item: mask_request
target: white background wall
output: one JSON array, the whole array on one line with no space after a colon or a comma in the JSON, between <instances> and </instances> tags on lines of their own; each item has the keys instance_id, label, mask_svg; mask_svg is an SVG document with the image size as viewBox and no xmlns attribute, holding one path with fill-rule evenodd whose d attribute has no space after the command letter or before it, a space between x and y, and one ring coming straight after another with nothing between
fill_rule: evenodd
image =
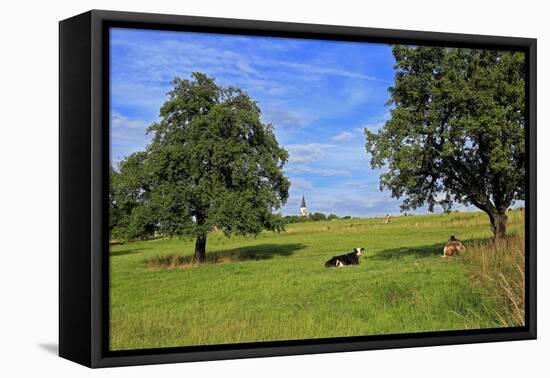
<instances>
[{"instance_id":1,"label":"white background wall","mask_svg":"<svg viewBox=\"0 0 550 378\"><path fill-rule=\"evenodd\" d=\"M52 375L64 377L99 376L119 377L174 376L222 376L226 377L281 376L352 376L451 377L484 376L515 377L530 373L537 377L549 372L550 331L546 319L549 313L548 289L550 272L543 239L548 226L549 201L544 195L549 183L548 167L550 156L545 141L550 141L545 105L548 101L550 34L548 14L543 1L506 1L490 2L466 0L449 2L412 0L368 1L339 0L326 2L290 0L264 1L227 0L165 1L123 0L39 1L8 1L1 2L0 43L0 227L0 375L7 377ZM539 39L538 101L539 169L538 173L539 215L539 341L531 341L302 356L94 370L84 368L56 356L57 340L58 150L58 21L93 8L194 15L436 31L534 37Z\"/></svg>"}]
</instances>

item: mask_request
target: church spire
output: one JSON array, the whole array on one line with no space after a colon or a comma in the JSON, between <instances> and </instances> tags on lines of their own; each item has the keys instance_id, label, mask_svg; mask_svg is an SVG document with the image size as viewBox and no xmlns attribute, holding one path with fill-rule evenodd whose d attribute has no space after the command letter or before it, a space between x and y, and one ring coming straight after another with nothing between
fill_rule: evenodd
<instances>
[{"instance_id":1,"label":"church spire","mask_svg":"<svg viewBox=\"0 0 550 378\"><path fill-rule=\"evenodd\" d=\"M299 212L300 216L302 216L303 217L308 215L306 206L305 197L303 194L302 199L302 200Z\"/></svg>"}]
</instances>

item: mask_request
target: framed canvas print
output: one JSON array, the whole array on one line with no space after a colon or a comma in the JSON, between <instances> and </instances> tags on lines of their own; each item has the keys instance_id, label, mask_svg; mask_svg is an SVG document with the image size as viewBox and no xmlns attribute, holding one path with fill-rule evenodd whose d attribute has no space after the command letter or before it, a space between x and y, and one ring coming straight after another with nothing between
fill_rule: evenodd
<instances>
[{"instance_id":1,"label":"framed canvas print","mask_svg":"<svg viewBox=\"0 0 550 378\"><path fill-rule=\"evenodd\" d=\"M60 356L91 367L99 367L528 339L536 338L536 136L536 40L532 39L104 11L92 11L60 22Z\"/></svg>"}]
</instances>

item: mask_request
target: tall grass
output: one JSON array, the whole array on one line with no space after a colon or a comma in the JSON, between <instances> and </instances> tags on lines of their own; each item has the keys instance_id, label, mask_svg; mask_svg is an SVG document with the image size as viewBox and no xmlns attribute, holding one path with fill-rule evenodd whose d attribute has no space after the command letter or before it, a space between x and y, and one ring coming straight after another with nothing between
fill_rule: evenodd
<instances>
[{"instance_id":1,"label":"tall grass","mask_svg":"<svg viewBox=\"0 0 550 378\"><path fill-rule=\"evenodd\" d=\"M505 241L495 244L489 240L472 242L464 255L464 260L469 268L473 280L487 291L488 295L493 298L497 305L491 310L502 326L507 327L525 325L525 258L524 249L525 241L523 232L507 236Z\"/></svg>"}]
</instances>

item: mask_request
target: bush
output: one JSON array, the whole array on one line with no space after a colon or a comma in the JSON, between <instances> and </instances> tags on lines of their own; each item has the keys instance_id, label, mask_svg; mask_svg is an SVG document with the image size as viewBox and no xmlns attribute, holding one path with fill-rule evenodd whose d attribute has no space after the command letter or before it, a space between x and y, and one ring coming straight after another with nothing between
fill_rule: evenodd
<instances>
[{"instance_id":1,"label":"bush","mask_svg":"<svg viewBox=\"0 0 550 378\"><path fill-rule=\"evenodd\" d=\"M295 223L299 223L310 222L311 220L310 218L303 216L285 216L284 219L285 223L288 224Z\"/></svg>"},{"instance_id":2,"label":"bush","mask_svg":"<svg viewBox=\"0 0 550 378\"><path fill-rule=\"evenodd\" d=\"M325 214L318 212L314 212L316 213L311 213L309 216L310 219L314 221L326 220L327 218Z\"/></svg>"}]
</instances>

